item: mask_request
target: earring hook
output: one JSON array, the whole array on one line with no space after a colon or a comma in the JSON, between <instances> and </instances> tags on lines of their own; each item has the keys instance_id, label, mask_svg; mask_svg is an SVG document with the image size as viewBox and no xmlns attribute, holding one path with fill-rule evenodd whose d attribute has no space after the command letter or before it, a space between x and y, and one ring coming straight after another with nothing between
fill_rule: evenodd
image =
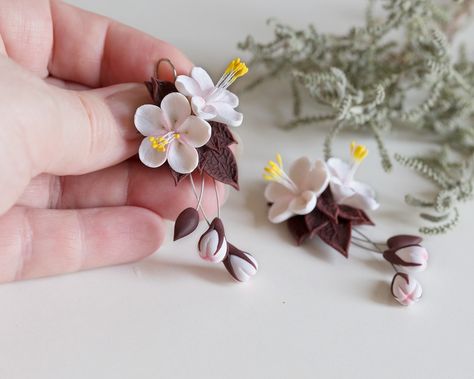
<instances>
[{"instance_id":1,"label":"earring hook","mask_svg":"<svg viewBox=\"0 0 474 379\"><path fill-rule=\"evenodd\" d=\"M162 58L157 62L155 70L155 75L156 79L159 79L159 70L160 66L162 63L166 63L171 67L173 72L174 80L175 81L177 77L177 71L174 65L169 58Z\"/></svg>"}]
</instances>

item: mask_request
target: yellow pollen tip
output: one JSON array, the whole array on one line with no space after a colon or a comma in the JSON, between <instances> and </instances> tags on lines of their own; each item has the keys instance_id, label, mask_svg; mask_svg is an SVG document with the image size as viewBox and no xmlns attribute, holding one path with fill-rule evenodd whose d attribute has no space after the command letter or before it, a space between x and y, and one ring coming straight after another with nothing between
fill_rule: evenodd
<instances>
[{"instance_id":1,"label":"yellow pollen tip","mask_svg":"<svg viewBox=\"0 0 474 379\"><path fill-rule=\"evenodd\" d=\"M232 83L237 79L245 75L249 71L248 68L245 63L240 60L240 58L237 58L230 62L225 71L224 75L232 74L231 84Z\"/></svg>"},{"instance_id":2,"label":"yellow pollen tip","mask_svg":"<svg viewBox=\"0 0 474 379\"><path fill-rule=\"evenodd\" d=\"M279 166L282 167L283 165L283 163L282 158L280 153L279 152L276 156L276 159Z\"/></svg>"},{"instance_id":3,"label":"yellow pollen tip","mask_svg":"<svg viewBox=\"0 0 474 379\"><path fill-rule=\"evenodd\" d=\"M364 145L358 145L354 142L352 142L350 147L351 153L352 156L354 160L360 163L361 162L366 158L369 152L366 146Z\"/></svg>"}]
</instances>

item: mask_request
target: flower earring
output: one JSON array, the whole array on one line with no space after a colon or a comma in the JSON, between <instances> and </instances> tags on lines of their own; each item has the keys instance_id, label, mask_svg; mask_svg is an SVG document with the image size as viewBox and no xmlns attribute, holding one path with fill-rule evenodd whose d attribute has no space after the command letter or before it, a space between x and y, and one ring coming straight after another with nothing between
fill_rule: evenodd
<instances>
[{"instance_id":1,"label":"flower earring","mask_svg":"<svg viewBox=\"0 0 474 379\"><path fill-rule=\"evenodd\" d=\"M215 84L204 68L194 67L189 75L178 75L174 66L169 59L161 59L156 65L156 76L145 83L154 104L143 105L136 110L134 119L136 128L144 137L138 152L140 160L149 168L158 168L166 164L177 185L184 180L189 180L192 193L196 200L196 206L184 209L176 219L174 231L174 241L178 240L191 234L198 228L200 212L208 225L208 229L200 238L198 244L199 256L210 263L222 263L233 278L241 282L247 281L258 272L258 264L253 256L240 250L228 242L220 215L220 203L217 181L238 189L238 167L230 146L237 143L229 126L236 127L243 123L243 115L234 109L239 105L239 98L228 90L229 86L248 72L247 66L237 58L230 63L219 81ZM205 179L207 175L213 183L212 190L215 194L217 207L217 216L211 221L205 211L202 200L205 192ZM159 80L158 69L162 63L167 63L173 70L174 82ZM195 182L195 176L199 179L199 186Z\"/></svg>"},{"instance_id":2,"label":"flower earring","mask_svg":"<svg viewBox=\"0 0 474 379\"><path fill-rule=\"evenodd\" d=\"M302 157L295 161L286 173L281 155L277 154L276 161L269 161L264 170L263 177L268 183L264 194L269 206L268 218L273 223L287 222L289 231L299 246L309 239L317 237L347 258L351 244L365 250L379 254L392 265L396 273L392 281L391 290L393 296L401 305L409 305L419 300L423 290L413 274L426 270L428 253L420 244L423 240L419 237L403 235L395 236L387 240L386 244L375 243L360 230L360 226L375 226L366 212L378 209L379 205L375 196L375 192L369 185L354 180L355 173L368 154L367 147L354 143L350 145L351 163L338 158L331 158L326 162L317 159L313 164L307 157Z\"/></svg>"}]
</instances>

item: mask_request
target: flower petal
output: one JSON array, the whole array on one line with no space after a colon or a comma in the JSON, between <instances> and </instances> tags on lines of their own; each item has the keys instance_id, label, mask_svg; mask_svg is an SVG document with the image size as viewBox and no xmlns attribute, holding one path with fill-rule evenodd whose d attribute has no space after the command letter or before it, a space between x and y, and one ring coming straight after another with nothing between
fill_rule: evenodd
<instances>
[{"instance_id":1,"label":"flower petal","mask_svg":"<svg viewBox=\"0 0 474 379\"><path fill-rule=\"evenodd\" d=\"M179 92L186 96L203 96L203 92L200 87L197 81L191 77L185 75L181 75L176 78L175 85Z\"/></svg>"},{"instance_id":2,"label":"flower petal","mask_svg":"<svg viewBox=\"0 0 474 379\"><path fill-rule=\"evenodd\" d=\"M332 177L330 181L330 186L334 199L336 203L340 204L346 199L354 195L355 191L351 188L341 183L338 178L337 178Z\"/></svg>"},{"instance_id":3,"label":"flower petal","mask_svg":"<svg viewBox=\"0 0 474 379\"><path fill-rule=\"evenodd\" d=\"M189 116L179 128L178 132L179 131L184 139L186 143L194 147L200 147L206 144L209 140L211 136L211 127L209 123L198 117L194 116Z\"/></svg>"},{"instance_id":4,"label":"flower petal","mask_svg":"<svg viewBox=\"0 0 474 379\"><path fill-rule=\"evenodd\" d=\"M166 118L164 116L162 111L157 105L146 104L139 107L136 111L134 118L134 122L137 129L142 135L147 136L154 136L161 135L166 133L168 127Z\"/></svg>"},{"instance_id":5,"label":"flower petal","mask_svg":"<svg viewBox=\"0 0 474 379\"><path fill-rule=\"evenodd\" d=\"M205 92L210 90L214 88L214 84L210 76L209 75L203 68L199 67L194 67L191 72L191 77L199 84L201 91Z\"/></svg>"},{"instance_id":6,"label":"flower petal","mask_svg":"<svg viewBox=\"0 0 474 379\"><path fill-rule=\"evenodd\" d=\"M214 119L217 115L217 114L214 107L210 106L207 105L205 100L201 97L197 96L191 99L191 101L192 109L195 115L205 120L210 120Z\"/></svg>"},{"instance_id":7,"label":"flower petal","mask_svg":"<svg viewBox=\"0 0 474 379\"><path fill-rule=\"evenodd\" d=\"M375 192L369 185L356 181L350 182L350 187L354 192L354 194L344 199L341 203L347 205L351 206L365 210L376 210L380 204L376 201L375 196Z\"/></svg>"},{"instance_id":8,"label":"flower petal","mask_svg":"<svg viewBox=\"0 0 474 379\"><path fill-rule=\"evenodd\" d=\"M243 121L243 114L234 110L233 107L226 103L222 102L216 102L208 105L213 106L217 115L214 119L214 121L221 122L230 126L237 127L241 125Z\"/></svg>"},{"instance_id":9,"label":"flower petal","mask_svg":"<svg viewBox=\"0 0 474 379\"><path fill-rule=\"evenodd\" d=\"M289 172L289 176L293 181L299 189L306 187L306 183L308 179L308 175L311 169L312 165L310 161L307 157L301 157L294 162L291 166Z\"/></svg>"},{"instance_id":10,"label":"flower petal","mask_svg":"<svg viewBox=\"0 0 474 379\"><path fill-rule=\"evenodd\" d=\"M220 88L216 88L211 95L206 98L207 102L210 103L222 102L227 104L231 106L232 108L236 108L239 104L239 100L238 96L226 89Z\"/></svg>"},{"instance_id":11,"label":"flower petal","mask_svg":"<svg viewBox=\"0 0 474 379\"><path fill-rule=\"evenodd\" d=\"M191 115L191 107L187 98L183 95L175 92L176 93L171 93L164 97L161 103L161 109L168 119L170 128L174 130L185 121L187 117Z\"/></svg>"},{"instance_id":12,"label":"flower petal","mask_svg":"<svg viewBox=\"0 0 474 379\"><path fill-rule=\"evenodd\" d=\"M327 161L327 165L332 176L336 176L338 178L342 181L348 176L351 170L351 166L346 162L345 161L338 158L331 158Z\"/></svg>"},{"instance_id":13,"label":"flower petal","mask_svg":"<svg viewBox=\"0 0 474 379\"><path fill-rule=\"evenodd\" d=\"M167 152L160 152L153 148L148 138L144 138L139 148L139 157L143 164L149 167L154 168L160 167L166 160L167 156Z\"/></svg>"},{"instance_id":14,"label":"flower petal","mask_svg":"<svg viewBox=\"0 0 474 379\"><path fill-rule=\"evenodd\" d=\"M285 200L276 202L270 207L268 217L271 223L280 223L285 221L291 217L293 216L293 214L289 209L289 201Z\"/></svg>"},{"instance_id":15,"label":"flower petal","mask_svg":"<svg viewBox=\"0 0 474 379\"><path fill-rule=\"evenodd\" d=\"M366 184L361 182L356 181L352 181L350 184L351 188L353 188L355 192L369 197L375 198L376 194L373 188Z\"/></svg>"},{"instance_id":16,"label":"flower petal","mask_svg":"<svg viewBox=\"0 0 474 379\"><path fill-rule=\"evenodd\" d=\"M318 196L325 191L329 184L330 176L328 168L325 162L321 160L317 160L314 165L313 169L309 173L305 185L302 189L312 191Z\"/></svg>"},{"instance_id":17,"label":"flower petal","mask_svg":"<svg viewBox=\"0 0 474 379\"><path fill-rule=\"evenodd\" d=\"M286 187L279 183L275 182L271 182L266 186L265 190L264 195L267 201L272 203L280 201L284 199L291 200L294 196L294 194Z\"/></svg>"},{"instance_id":18,"label":"flower petal","mask_svg":"<svg viewBox=\"0 0 474 379\"><path fill-rule=\"evenodd\" d=\"M197 152L195 148L179 141L175 140L170 145L168 149L168 161L171 168L175 171L179 173L184 174L191 173L197 167L199 158Z\"/></svg>"},{"instance_id":19,"label":"flower petal","mask_svg":"<svg viewBox=\"0 0 474 379\"><path fill-rule=\"evenodd\" d=\"M372 197L357 193L349 197L344 198L339 204L347 205L352 207L361 209L366 211L369 210L375 210L379 208L380 204Z\"/></svg>"},{"instance_id":20,"label":"flower petal","mask_svg":"<svg viewBox=\"0 0 474 379\"><path fill-rule=\"evenodd\" d=\"M300 215L305 215L313 211L316 206L317 201L317 197L315 193L311 191L304 191L300 196L296 197L291 201L289 205L289 209L295 214Z\"/></svg>"}]
</instances>

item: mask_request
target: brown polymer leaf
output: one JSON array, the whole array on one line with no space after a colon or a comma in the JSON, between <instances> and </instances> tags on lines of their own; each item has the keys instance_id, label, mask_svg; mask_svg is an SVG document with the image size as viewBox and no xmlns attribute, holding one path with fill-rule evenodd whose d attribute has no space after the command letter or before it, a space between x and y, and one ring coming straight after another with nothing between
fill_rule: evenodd
<instances>
[{"instance_id":1,"label":"brown polymer leaf","mask_svg":"<svg viewBox=\"0 0 474 379\"><path fill-rule=\"evenodd\" d=\"M174 83L167 81L161 81L155 78L151 78L149 82L145 82L145 84L155 105L160 106L162 101L165 96L169 94L177 91Z\"/></svg>"},{"instance_id":2,"label":"brown polymer leaf","mask_svg":"<svg viewBox=\"0 0 474 379\"><path fill-rule=\"evenodd\" d=\"M331 222L327 223L324 227L320 228L317 234L324 242L338 251L342 254L347 258L348 256L351 239L352 231L352 226L350 220L345 222L337 223Z\"/></svg>"},{"instance_id":3,"label":"brown polymer leaf","mask_svg":"<svg viewBox=\"0 0 474 379\"><path fill-rule=\"evenodd\" d=\"M181 239L195 231L199 223L199 213L195 208L189 207L182 211L177 218L175 223L174 230L174 241Z\"/></svg>"},{"instance_id":4,"label":"brown polymer leaf","mask_svg":"<svg viewBox=\"0 0 474 379\"><path fill-rule=\"evenodd\" d=\"M295 216L287 220L287 225L291 235L295 240L298 246L302 244L307 239L310 237L311 233L307 226L305 219L305 216Z\"/></svg>"},{"instance_id":5,"label":"brown polymer leaf","mask_svg":"<svg viewBox=\"0 0 474 379\"><path fill-rule=\"evenodd\" d=\"M174 171L170 166L169 169L174 180L176 185L177 185L189 176L191 174L182 174L175 171Z\"/></svg>"},{"instance_id":6,"label":"brown polymer leaf","mask_svg":"<svg viewBox=\"0 0 474 379\"><path fill-rule=\"evenodd\" d=\"M212 134L210 139L206 145L207 148L219 151L222 150L235 143L237 143L234 138L227 125L222 123L212 121L208 123L211 125Z\"/></svg>"},{"instance_id":7,"label":"brown polymer leaf","mask_svg":"<svg viewBox=\"0 0 474 379\"><path fill-rule=\"evenodd\" d=\"M338 204L335 201L329 186L319 197L317 203L317 209L323 213L329 218L330 218L332 222L338 222L338 218L339 208Z\"/></svg>"},{"instance_id":8,"label":"brown polymer leaf","mask_svg":"<svg viewBox=\"0 0 474 379\"><path fill-rule=\"evenodd\" d=\"M315 208L313 211L308 214L304 216L303 215L306 225L311 237L314 237L322 227L326 226L331 221L327 216L327 215Z\"/></svg>"},{"instance_id":9,"label":"brown polymer leaf","mask_svg":"<svg viewBox=\"0 0 474 379\"><path fill-rule=\"evenodd\" d=\"M200 161L199 166L200 170L208 175L217 181L230 185L236 189L239 190L238 177L238 169L234 154L233 155L232 151L227 147L219 151L212 149L206 148L200 151Z\"/></svg>"},{"instance_id":10,"label":"brown polymer leaf","mask_svg":"<svg viewBox=\"0 0 474 379\"><path fill-rule=\"evenodd\" d=\"M352 225L375 225L369 217L363 210L345 205L340 205L338 216L341 223L341 219L350 221Z\"/></svg>"}]
</instances>

